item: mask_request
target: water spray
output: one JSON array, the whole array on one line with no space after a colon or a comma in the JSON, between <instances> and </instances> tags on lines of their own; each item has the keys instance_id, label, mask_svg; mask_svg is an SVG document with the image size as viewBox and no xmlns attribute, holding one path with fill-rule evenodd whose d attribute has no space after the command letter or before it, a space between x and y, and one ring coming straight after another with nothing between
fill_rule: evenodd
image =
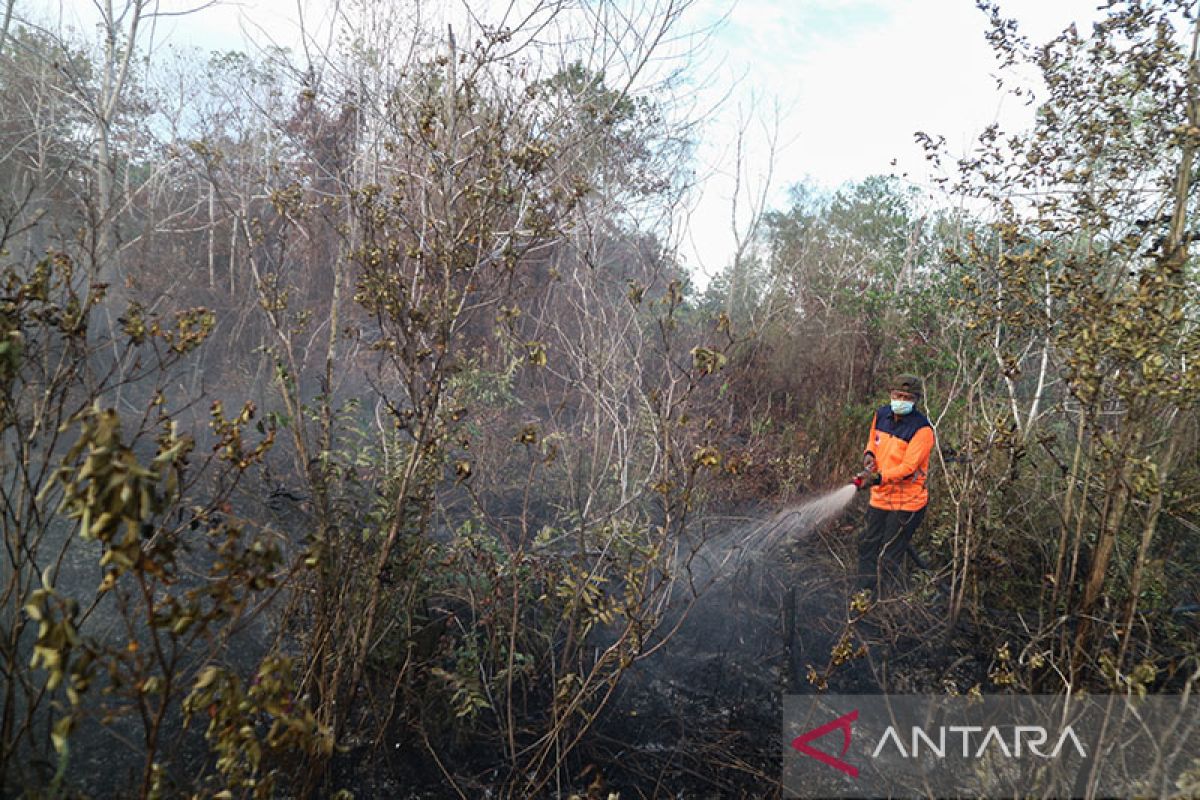
<instances>
[{"instance_id":1,"label":"water spray","mask_svg":"<svg viewBox=\"0 0 1200 800\"><path fill-rule=\"evenodd\" d=\"M852 483L822 494L780 511L764 524L756 527L743 536L738 545L760 552L770 549L788 534L802 535L812 532L823 523L840 515L853 499L859 487Z\"/></svg>"},{"instance_id":2,"label":"water spray","mask_svg":"<svg viewBox=\"0 0 1200 800\"><path fill-rule=\"evenodd\" d=\"M760 558L785 539L798 539L814 532L823 524L841 515L859 491L880 484L880 474L868 470L855 476L849 483L809 498L780 510L767 519L743 529L730 538L721 538L705 542L695 554L697 558L690 565L690 569L702 577L696 582L705 587L712 582L736 573L746 564Z\"/></svg>"}]
</instances>

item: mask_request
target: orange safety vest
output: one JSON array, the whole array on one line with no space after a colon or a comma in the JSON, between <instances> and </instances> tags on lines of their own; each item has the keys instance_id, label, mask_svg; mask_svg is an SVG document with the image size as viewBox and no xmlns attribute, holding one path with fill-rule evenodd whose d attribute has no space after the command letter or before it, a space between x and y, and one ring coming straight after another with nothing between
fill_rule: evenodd
<instances>
[{"instance_id":1,"label":"orange safety vest","mask_svg":"<svg viewBox=\"0 0 1200 800\"><path fill-rule=\"evenodd\" d=\"M876 411L872 423L866 451L875 457L882 482L870 490L870 503L872 507L887 510L916 511L925 507L928 501L926 485L930 455L935 442L934 432L928 419L916 410L901 416L896 415L887 404Z\"/></svg>"}]
</instances>

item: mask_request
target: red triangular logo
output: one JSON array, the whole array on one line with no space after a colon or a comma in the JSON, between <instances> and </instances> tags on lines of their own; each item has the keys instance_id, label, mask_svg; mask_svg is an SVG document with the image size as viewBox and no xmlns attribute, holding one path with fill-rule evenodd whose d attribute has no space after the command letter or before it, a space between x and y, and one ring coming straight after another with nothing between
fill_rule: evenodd
<instances>
[{"instance_id":1,"label":"red triangular logo","mask_svg":"<svg viewBox=\"0 0 1200 800\"><path fill-rule=\"evenodd\" d=\"M850 745L852 732L851 725L858 717L858 710L854 710L826 724L811 730L795 738L791 744L794 749L803 754L813 758L854 778L858 777L858 769L845 761L809 746L809 742L818 739L835 730L840 729L843 733L843 744L840 756L845 756Z\"/></svg>"}]
</instances>

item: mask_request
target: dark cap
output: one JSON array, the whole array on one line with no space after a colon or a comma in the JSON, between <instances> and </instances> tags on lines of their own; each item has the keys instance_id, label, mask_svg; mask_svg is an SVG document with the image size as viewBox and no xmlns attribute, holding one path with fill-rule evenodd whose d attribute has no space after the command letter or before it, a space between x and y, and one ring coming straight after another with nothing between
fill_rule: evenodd
<instances>
[{"instance_id":1,"label":"dark cap","mask_svg":"<svg viewBox=\"0 0 1200 800\"><path fill-rule=\"evenodd\" d=\"M907 392L917 397L918 399L923 397L923 386L921 378L917 376L909 374L900 374L893 378L890 386L890 390Z\"/></svg>"}]
</instances>

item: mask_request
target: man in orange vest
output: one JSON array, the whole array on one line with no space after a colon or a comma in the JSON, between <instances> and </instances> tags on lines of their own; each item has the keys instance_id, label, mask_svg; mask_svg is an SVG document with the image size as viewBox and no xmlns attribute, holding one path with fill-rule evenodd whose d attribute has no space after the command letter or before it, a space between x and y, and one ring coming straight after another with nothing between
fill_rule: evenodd
<instances>
[{"instance_id":1,"label":"man in orange vest","mask_svg":"<svg viewBox=\"0 0 1200 800\"><path fill-rule=\"evenodd\" d=\"M864 471L853 480L860 489L871 488L864 533L860 541L858 577L860 587L878 589L880 577L897 574L914 533L922 521L928 500L926 485L930 456L936 437L929 421L916 407L924 395L921 378L903 373L891 382L890 402L875 412L864 457Z\"/></svg>"}]
</instances>

